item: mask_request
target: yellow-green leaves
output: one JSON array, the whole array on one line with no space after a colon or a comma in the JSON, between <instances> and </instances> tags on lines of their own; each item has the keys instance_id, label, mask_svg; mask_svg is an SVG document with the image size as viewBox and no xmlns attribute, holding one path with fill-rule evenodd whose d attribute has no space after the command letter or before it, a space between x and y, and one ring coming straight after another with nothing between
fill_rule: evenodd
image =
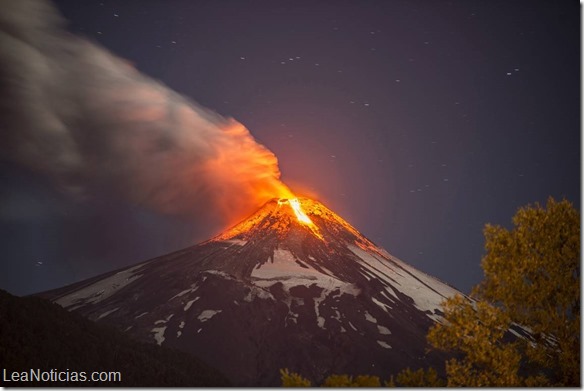
<instances>
[{"instance_id":1,"label":"yellow-green leaves","mask_svg":"<svg viewBox=\"0 0 584 391\"><path fill-rule=\"evenodd\" d=\"M311 387L311 383L308 379L304 378L297 373L291 372L287 369L280 369L281 379L283 387Z\"/></svg>"},{"instance_id":2,"label":"yellow-green leaves","mask_svg":"<svg viewBox=\"0 0 584 391\"><path fill-rule=\"evenodd\" d=\"M578 213L568 201L557 202L550 198L545 209L538 205L521 208L513 218L514 228L510 230L497 226L487 225L484 229L486 254L481 263L486 277L473 291L473 296L479 300L472 304L461 297L451 298L444 303L445 323L434 326L429 332L428 340L436 348L459 353L461 358L449 360L446 364L448 386L466 386L579 385L580 351L580 286L580 221ZM520 338L512 343L504 341L503 337L512 322L527 327L535 341ZM527 377L518 375L521 364L527 367Z\"/></svg>"},{"instance_id":3,"label":"yellow-green leaves","mask_svg":"<svg viewBox=\"0 0 584 391\"><path fill-rule=\"evenodd\" d=\"M433 326L428 335L429 342L435 347L442 350L451 351L462 354L462 359L450 359L446 364L448 386L470 386L474 387L487 386L493 387L502 386L522 386L522 380L518 375L521 356L513 344L506 344L501 341L510 324L510 319L503 311L485 302L472 303L460 296L446 300L443 306L447 323Z\"/></svg>"},{"instance_id":4,"label":"yellow-green leaves","mask_svg":"<svg viewBox=\"0 0 584 391\"><path fill-rule=\"evenodd\" d=\"M515 322L529 327L536 340L536 345L525 343L524 350L532 362L550 370L553 375L553 382L559 385L579 385L580 349L580 215L568 201L557 202L551 197L544 208L537 204L520 209L513 218L514 228L509 230L496 226L486 226L485 233L487 254L481 262L486 278L475 291L482 298L498 305Z\"/></svg>"},{"instance_id":5,"label":"yellow-green leaves","mask_svg":"<svg viewBox=\"0 0 584 391\"><path fill-rule=\"evenodd\" d=\"M408 368L400 372L396 377L395 382L391 378L390 382L386 382L386 386L415 387L444 387L446 384L444 380L439 378L437 372L432 368L426 369L420 369L413 371Z\"/></svg>"},{"instance_id":6,"label":"yellow-green leaves","mask_svg":"<svg viewBox=\"0 0 584 391\"><path fill-rule=\"evenodd\" d=\"M380 387L381 383L379 377L375 376L361 375L354 378L352 376L344 375L332 375L325 379L322 385L324 387Z\"/></svg>"},{"instance_id":7,"label":"yellow-green leaves","mask_svg":"<svg viewBox=\"0 0 584 391\"><path fill-rule=\"evenodd\" d=\"M381 383L378 376L361 375L354 377L347 375L331 375L324 380L320 387L380 387ZM284 387L311 387L311 382L297 373L291 372L287 369L280 369L282 385Z\"/></svg>"}]
</instances>

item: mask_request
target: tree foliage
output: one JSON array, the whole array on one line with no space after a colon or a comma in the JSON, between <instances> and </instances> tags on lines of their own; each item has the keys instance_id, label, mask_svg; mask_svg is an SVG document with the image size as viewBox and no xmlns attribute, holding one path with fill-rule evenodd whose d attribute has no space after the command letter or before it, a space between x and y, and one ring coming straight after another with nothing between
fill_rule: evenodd
<instances>
[{"instance_id":1,"label":"tree foliage","mask_svg":"<svg viewBox=\"0 0 584 391\"><path fill-rule=\"evenodd\" d=\"M514 343L503 343L503 338L511 323L509 317L501 310L485 302L470 303L460 295L448 300L444 305L445 317L448 323L431 328L427 338L434 347L448 351L454 351L462 353L462 358L458 359L454 358L446 361L446 370L448 386L464 386L479 387L483 386L498 387L514 387L524 385L524 380L519 375L521 356Z\"/></svg>"},{"instance_id":2,"label":"tree foliage","mask_svg":"<svg viewBox=\"0 0 584 391\"><path fill-rule=\"evenodd\" d=\"M509 231L497 226L486 226L485 231L487 254L481 263L486 277L476 291L482 298L502 307L516 323L528 326L536 340L534 345L526 343L526 353L531 361L552 371L554 382L565 385L579 385L580 366L580 216L568 201L557 202L550 198L545 209L538 205L520 209L513 219L515 228Z\"/></svg>"},{"instance_id":3,"label":"tree foliage","mask_svg":"<svg viewBox=\"0 0 584 391\"><path fill-rule=\"evenodd\" d=\"M381 383L379 377L376 376L362 375L354 377L347 375L331 375L324 380L320 387L380 387ZM282 387L311 387L311 381L294 372L291 372L287 369L280 369L281 377Z\"/></svg>"},{"instance_id":4,"label":"tree foliage","mask_svg":"<svg viewBox=\"0 0 584 391\"><path fill-rule=\"evenodd\" d=\"M296 373L291 372L287 369L280 369L281 378L282 386L285 387L311 387L311 382L307 379Z\"/></svg>"},{"instance_id":5,"label":"tree foliage","mask_svg":"<svg viewBox=\"0 0 584 391\"><path fill-rule=\"evenodd\" d=\"M344 375L331 375L326 378L322 385L324 387L380 387L381 383L379 377L375 376L363 375L356 376L354 379L352 376Z\"/></svg>"},{"instance_id":6,"label":"tree foliage","mask_svg":"<svg viewBox=\"0 0 584 391\"><path fill-rule=\"evenodd\" d=\"M580 368L580 286L580 235L579 214L568 201L557 202L550 198L545 209L538 204L520 209L513 218L514 228L509 230L499 226L487 225L484 230L487 254L481 262L485 277L482 283L474 289L472 295L479 300L474 303L457 296L444 303L445 323L434 326L427 337L435 348L462 353L462 359L450 359L446 365L449 386L489 386L554 385L579 386ZM512 324L524 326L533 338L519 338L511 342L506 341L505 334Z\"/></svg>"},{"instance_id":7,"label":"tree foliage","mask_svg":"<svg viewBox=\"0 0 584 391\"><path fill-rule=\"evenodd\" d=\"M447 384L443 379L439 378L437 371L433 368L425 369L422 368L415 371L408 368L406 370L402 371L396 376L395 380L392 378L384 384L389 387L443 387Z\"/></svg>"}]
</instances>

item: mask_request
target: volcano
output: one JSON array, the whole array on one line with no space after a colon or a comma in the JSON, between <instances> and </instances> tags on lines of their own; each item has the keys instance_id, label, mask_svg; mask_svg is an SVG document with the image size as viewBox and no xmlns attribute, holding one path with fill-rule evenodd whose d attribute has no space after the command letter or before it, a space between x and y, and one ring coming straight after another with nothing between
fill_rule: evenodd
<instances>
[{"instance_id":1,"label":"volcano","mask_svg":"<svg viewBox=\"0 0 584 391\"><path fill-rule=\"evenodd\" d=\"M461 293L452 287L412 267L373 243L340 217L317 201L305 198L271 200L250 217L223 233L201 244L43 294L47 298L94 321L108 323L138 339L181 350L191 353L226 374L236 386L275 386L280 384L279 368L288 368L318 382L330 374L369 374L386 378L404 368L443 367L443 353L428 350L426 336L429 326L442 321L440 305L445 298Z\"/></svg>"}]
</instances>

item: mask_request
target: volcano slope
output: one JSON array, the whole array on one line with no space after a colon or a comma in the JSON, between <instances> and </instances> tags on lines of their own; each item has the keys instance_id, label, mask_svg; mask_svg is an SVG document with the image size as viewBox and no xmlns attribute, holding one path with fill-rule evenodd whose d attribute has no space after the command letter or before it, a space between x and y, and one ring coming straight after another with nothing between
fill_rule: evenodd
<instances>
[{"instance_id":1,"label":"volcano slope","mask_svg":"<svg viewBox=\"0 0 584 391\"><path fill-rule=\"evenodd\" d=\"M404 368L441 367L445 357L438 352L427 350L426 333L433 323L442 321L440 303L447 297L462 293L400 260L375 245L340 217L317 201L301 198L291 200L275 199L268 202L252 216L209 241L129 267L42 294L65 308L95 321L110 324L138 339L189 352L226 374L235 386L279 386L279 368L289 368L317 382L334 373L377 375L386 378Z\"/></svg>"}]
</instances>

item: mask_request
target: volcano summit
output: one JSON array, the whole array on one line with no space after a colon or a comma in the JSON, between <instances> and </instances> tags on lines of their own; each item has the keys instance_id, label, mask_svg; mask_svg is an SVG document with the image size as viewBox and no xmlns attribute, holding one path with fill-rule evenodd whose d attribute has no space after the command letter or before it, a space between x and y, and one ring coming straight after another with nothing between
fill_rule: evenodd
<instances>
[{"instance_id":1,"label":"volcano summit","mask_svg":"<svg viewBox=\"0 0 584 391\"><path fill-rule=\"evenodd\" d=\"M209 241L155 259L42 294L69 310L77 312L93 320L110 324L138 339L176 348L193 354L226 374L236 386L279 386L279 368L288 368L318 382L330 374L338 373L379 375L384 379L406 367L414 369L437 364L445 358L438 352L427 352L426 335L431 324L441 321L440 303L447 297L460 294L457 290L401 261L375 245L344 220L320 203L306 198L271 200L250 217Z\"/></svg>"}]
</instances>

